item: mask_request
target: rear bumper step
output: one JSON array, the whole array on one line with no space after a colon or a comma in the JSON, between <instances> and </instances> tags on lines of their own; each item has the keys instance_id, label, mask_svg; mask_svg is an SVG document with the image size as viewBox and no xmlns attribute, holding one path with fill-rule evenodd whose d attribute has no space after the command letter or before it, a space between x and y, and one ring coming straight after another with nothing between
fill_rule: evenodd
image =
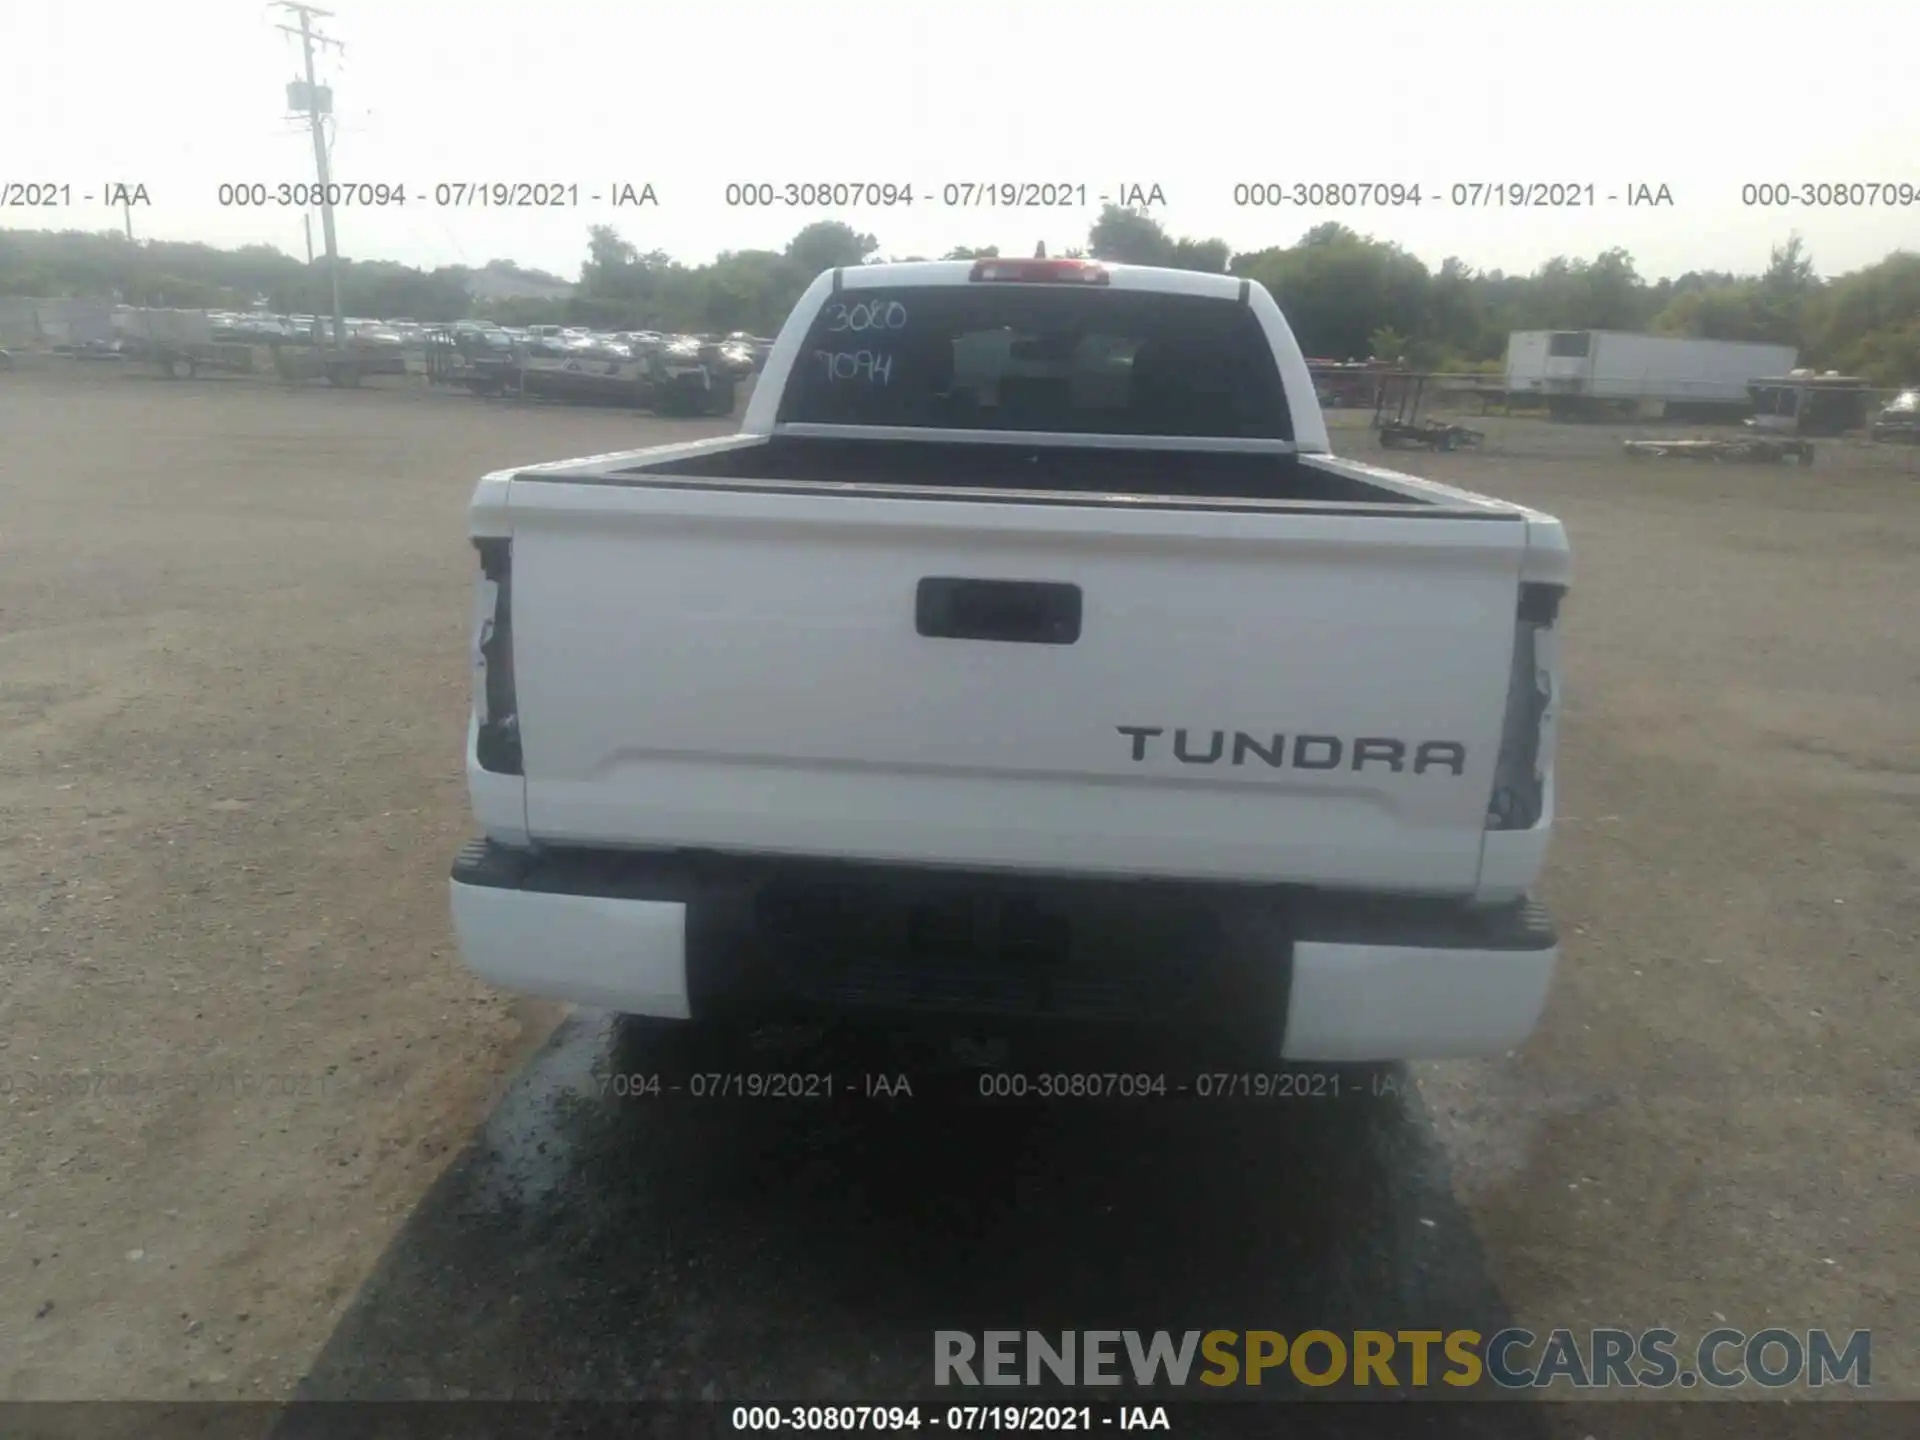
<instances>
[{"instance_id":1,"label":"rear bumper step","mask_svg":"<svg viewBox=\"0 0 1920 1440\"><path fill-rule=\"evenodd\" d=\"M452 912L467 965L500 988L635 1014L695 1020L756 1006L890 1019L935 1016L1132 1023L1230 1037L1275 1058L1332 1062L1443 1058L1501 1053L1526 1038L1540 1014L1557 957L1557 936L1535 902L1473 912L1446 901L1377 896L1339 896L1269 887L1042 879L670 853L575 850L523 851L475 840L453 862Z\"/></svg>"}]
</instances>

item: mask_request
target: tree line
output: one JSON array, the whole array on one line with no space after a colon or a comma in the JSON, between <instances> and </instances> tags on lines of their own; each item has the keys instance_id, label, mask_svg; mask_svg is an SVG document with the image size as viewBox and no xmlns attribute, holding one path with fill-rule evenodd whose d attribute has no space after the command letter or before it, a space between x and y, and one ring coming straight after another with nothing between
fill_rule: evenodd
<instances>
[{"instance_id":1,"label":"tree line","mask_svg":"<svg viewBox=\"0 0 1920 1440\"><path fill-rule=\"evenodd\" d=\"M1309 355L1339 360L1392 359L1427 369L1497 369L1512 329L1608 329L1795 344L1807 365L1859 374L1884 387L1920 382L1920 253L1902 250L1852 273L1822 278L1797 234L1774 248L1768 267L1756 276L1706 270L1648 281L1624 248L1550 260L1528 275L1477 269L1455 256L1433 269L1401 247L1333 222L1317 226L1293 244L1234 254L1223 240L1174 236L1152 215L1109 205L1075 253L1122 263L1156 264L1253 278L1273 292ZM608 226L592 227L579 277L564 298L476 302L472 290L481 273L463 266L426 270L384 261L342 261L341 290L348 314L450 321L484 313L504 324L573 323L601 328L772 334L808 282L822 270L882 259L879 240L840 221L805 226L782 250L729 250L708 264L686 265L659 250L644 251ZM223 250L201 244L155 241L135 245L116 233L0 231L0 296L111 296L136 304L324 313L331 302L323 271L269 246ZM497 259L480 270L559 287L570 282ZM961 247L940 256L885 256L890 259L975 258L999 251Z\"/></svg>"}]
</instances>

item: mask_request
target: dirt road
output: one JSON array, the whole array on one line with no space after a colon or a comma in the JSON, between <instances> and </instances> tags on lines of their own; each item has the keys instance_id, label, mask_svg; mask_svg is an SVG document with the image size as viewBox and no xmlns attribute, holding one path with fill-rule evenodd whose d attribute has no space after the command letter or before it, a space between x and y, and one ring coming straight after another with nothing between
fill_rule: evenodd
<instances>
[{"instance_id":1,"label":"dirt road","mask_svg":"<svg viewBox=\"0 0 1920 1440\"><path fill-rule=\"evenodd\" d=\"M471 567L463 507L482 470L725 428L439 397L17 374L0 384L0 924L4 940L0 1387L9 1398L340 1395L888 1395L923 1385L929 1331L1003 1320L1045 1326L1629 1326L1873 1329L1875 1390L1916 1395L1915 938L1920 929L1920 642L1913 621L1920 487L1893 456L1827 456L1814 471L1625 464L1611 435L1496 420L1490 453L1414 459L1412 468L1559 513L1576 544L1557 848L1548 889L1568 944L1541 1034L1507 1062L1418 1067L1416 1092L1364 1109L949 1117L892 1109L861 1119L609 1106L596 1081L646 1040L585 1014L541 1048L556 1016L494 996L459 969L445 914L445 865L466 828L460 760Z\"/></svg>"}]
</instances>

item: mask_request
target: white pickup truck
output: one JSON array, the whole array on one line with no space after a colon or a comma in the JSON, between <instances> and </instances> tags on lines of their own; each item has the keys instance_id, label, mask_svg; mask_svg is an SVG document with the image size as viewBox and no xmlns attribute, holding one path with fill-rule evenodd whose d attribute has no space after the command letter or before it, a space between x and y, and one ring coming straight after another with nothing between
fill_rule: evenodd
<instances>
[{"instance_id":1,"label":"white pickup truck","mask_svg":"<svg viewBox=\"0 0 1920 1440\"><path fill-rule=\"evenodd\" d=\"M1230 1041L1274 1059L1376 1061L1500 1053L1528 1036L1545 1002L1558 942L1531 892L1552 828L1559 665L1556 621L1570 558L1559 521L1519 506L1333 456L1300 347L1266 289L1235 277L1065 259L877 264L822 274L780 332L737 435L502 471L481 480L470 513L478 560L468 779L479 830L452 867L452 908L466 964L499 987L645 1016L735 1022L746 1015L1122 1022Z\"/></svg>"}]
</instances>

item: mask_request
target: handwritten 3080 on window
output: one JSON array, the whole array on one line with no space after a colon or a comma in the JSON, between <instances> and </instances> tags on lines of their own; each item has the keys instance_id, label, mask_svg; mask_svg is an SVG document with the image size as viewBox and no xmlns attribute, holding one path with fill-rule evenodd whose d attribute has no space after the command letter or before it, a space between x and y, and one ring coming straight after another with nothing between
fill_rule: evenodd
<instances>
[{"instance_id":1,"label":"handwritten 3080 on window","mask_svg":"<svg viewBox=\"0 0 1920 1440\"><path fill-rule=\"evenodd\" d=\"M894 360L885 343L888 338L907 328L910 318L906 304L892 297L879 296L872 299L849 302L831 301L822 311L822 326L836 348L812 350L812 361L822 367L822 379L829 382L863 381L866 385L883 387L891 383Z\"/></svg>"}]
</instances>

